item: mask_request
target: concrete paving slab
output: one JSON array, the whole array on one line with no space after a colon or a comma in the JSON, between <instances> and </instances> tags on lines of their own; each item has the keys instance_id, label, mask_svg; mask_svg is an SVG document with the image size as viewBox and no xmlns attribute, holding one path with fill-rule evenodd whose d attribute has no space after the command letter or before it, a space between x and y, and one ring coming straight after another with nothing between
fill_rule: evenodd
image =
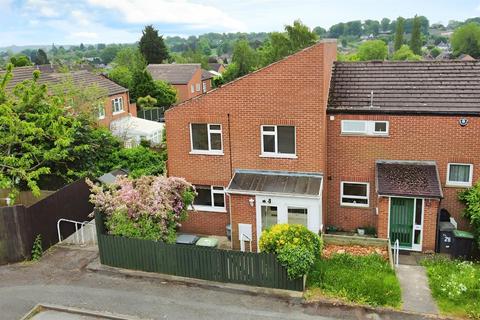
<instances>
[{"instance_id":1,"label":"concrete paving slab","mask_svg":"<svg viewBox=\"0 0 480 320\"><path fill-rule=\"evenodd\" d=\"M412 265L399 265L396 269L396 273L399 280L402 291L403 310L428 314L439 314L438 308L432 296L428 283L428 279L425 270L422 266Z\"/></svg>"}]
</instances>

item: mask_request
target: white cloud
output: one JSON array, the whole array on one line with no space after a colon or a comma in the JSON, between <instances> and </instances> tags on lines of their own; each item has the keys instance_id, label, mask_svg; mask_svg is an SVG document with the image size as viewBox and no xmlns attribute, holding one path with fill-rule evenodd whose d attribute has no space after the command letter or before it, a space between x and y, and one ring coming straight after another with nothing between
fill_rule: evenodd
<instances>
[{"instance_id":1,"label":"white cloud","mask_svg":"<svg viewBox=\"0 0 480 320\"><path fill-rule=\"evenodd\" d=\"M243 23L231 17L227 14L216 7L202 4L194 3L189 0L179 0L175 1L161 0L156 1L146 0L88 0L89 4L119 11L124 16L127 22L140 24L147 23L160 23L183 24L189 25L193 27L212 27L218 29L226 29L232 31L242 31L246 29Z\"/></svg>"},{"instance_id":2,"label":"white cloud","mask_svg":"<svg viewBox=\"0 0 480 320\"><path fill-rule=\"evenodd\" d=\"M43 0L28 0L26 3L26 8L37 13L40 17L41 16L48 18L51 18L59 16L61 14L55 9L57 4L53 1Z\"/></svg>"},{"instance_id":3,"label":"white cloud","mask_svg":"<svg viewBox=\"0 0 480 320\"><path fill-rule=\"evenodd\" d=\"M78 24L82 26L87 26L91 24L92 23L88 17L86 13L80 10L73 10L71 13L72 18L73 20L71 21L75 21Z\"/></svg>"},{"instance_id":4,"label":"white cloud","mask_svg":"<svg viewBox=\"0 0 480 320\"><path fill-rule=\"evenodd\" d=\"M99 35L95 32L74 32L69 35L69 38L79 40L86 40L84 39L90 40L94 40L99 39Z\"/></svg>"}]
</instances>

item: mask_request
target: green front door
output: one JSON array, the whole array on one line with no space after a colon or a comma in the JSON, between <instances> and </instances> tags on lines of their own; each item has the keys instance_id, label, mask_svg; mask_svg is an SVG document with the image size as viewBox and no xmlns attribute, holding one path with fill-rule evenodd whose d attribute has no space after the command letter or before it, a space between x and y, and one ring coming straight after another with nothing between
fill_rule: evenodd
<instances>
[{"instance_id":1,"label":"green front door","mask_svg":"<svg viewBox=\"0 0 480 320\"><path fill-rule=\"evenodd\" d=\"M393 245L398 238L401 247L405 247L412 248L413 230L413 220L415 204L415 199L409 198L397 198L391 197L390 218L390 238Z\"/></svg>"}]
</instances>

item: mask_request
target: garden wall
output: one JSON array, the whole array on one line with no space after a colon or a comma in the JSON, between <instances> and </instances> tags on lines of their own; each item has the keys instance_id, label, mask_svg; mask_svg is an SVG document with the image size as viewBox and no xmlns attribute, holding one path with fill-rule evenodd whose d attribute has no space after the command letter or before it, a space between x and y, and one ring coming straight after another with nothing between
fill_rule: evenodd
<instances>
[{"instance_id":1,"label":"garden wall","mask_svg":"<svg viewBox=\"0 0 480 320\"><path fill-rule=\"evenodd\" d=\"M57 221L62 218L79 221L86 221L93 208L89 201L90 189L83 179L66 186L52 194L30 206L21 205L17 205L9 207L0 207L0 264L11 263L21 261L30 257L31 252L34 240L37 235L41 235L42 239L42 248L45 250L58 242L57 227ZM75 229L73 225L65 224L61 224L61 231L62 237L66 237L73 233Z\"/></svg>"},{"instance_id":2,"label":"garden wall","mask_svg":"<svg viewBox=\"0 0 480 320\"><path fill-rule=\"evenodd\" d=\"M243 284L288 290L303 291L304 287L303 278L292 280L288 279L286 269L277 261L277 257L273 254L233 251L199 247L191 245L168 244L154 241L128 238L106 234L104 223L104 217L100 214L95 214L98 242L101 263L107 265L115 267L168 274L178 276L195 278L213 281Z\"/></svg>"}]
</instances>

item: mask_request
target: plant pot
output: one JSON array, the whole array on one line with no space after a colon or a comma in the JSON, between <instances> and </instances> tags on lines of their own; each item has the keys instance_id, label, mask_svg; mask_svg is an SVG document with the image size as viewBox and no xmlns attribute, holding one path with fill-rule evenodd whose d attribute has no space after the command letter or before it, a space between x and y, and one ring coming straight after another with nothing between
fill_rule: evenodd
<instances>
[{"instance_id":1,"label":"plant pot","mask_svg":"<svg viewBox=\"0 0 480 320\"><path fill-rule=\"evenodd\" d=\"M357 231L358 235L363 236L365 235L365 229L358 228Z\"/></svg>"}]
</instances>

